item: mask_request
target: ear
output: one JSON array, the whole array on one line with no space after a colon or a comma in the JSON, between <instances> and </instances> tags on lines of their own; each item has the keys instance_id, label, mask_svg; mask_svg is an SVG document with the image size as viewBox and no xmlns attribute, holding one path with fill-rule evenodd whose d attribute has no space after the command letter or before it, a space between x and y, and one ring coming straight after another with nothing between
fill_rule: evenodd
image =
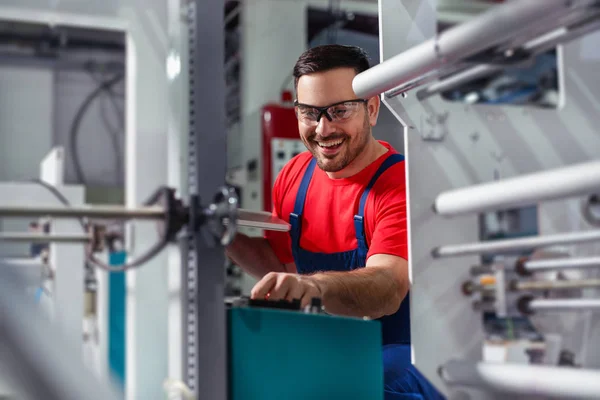
<instances>
[{"instance_id":1,"label":"ear","mask_svg":"<svg viewBox=\"0 0 600 400\"><path fill-rule=\"evenodd\" d=\"M379 113L380 108L380 104L381 104L379 96L372 96L368 101L367 106L367 110L370 124L372 127L376 125Z\"/></svg>"}]
</instances>

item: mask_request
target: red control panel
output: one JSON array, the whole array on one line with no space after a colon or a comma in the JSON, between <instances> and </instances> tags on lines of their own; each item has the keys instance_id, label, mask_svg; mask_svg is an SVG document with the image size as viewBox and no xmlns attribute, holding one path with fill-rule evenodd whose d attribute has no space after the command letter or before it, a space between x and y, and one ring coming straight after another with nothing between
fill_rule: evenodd
<instances>
[{"instance_id":1,"label":"red control panel","mask_svg":"<svg viewBox=\"0 0 600 400\"><path fill-rule=\"evenodd\" d=\"M306 150L299 136L298 124L293 105L279 104L268 104L262 108L261 128L262 134L263 198L263 209L270 212L272 208L272 199L271 192L276 177L279 172L288 161L296 155Z\"/></svg>"}]
</instances>

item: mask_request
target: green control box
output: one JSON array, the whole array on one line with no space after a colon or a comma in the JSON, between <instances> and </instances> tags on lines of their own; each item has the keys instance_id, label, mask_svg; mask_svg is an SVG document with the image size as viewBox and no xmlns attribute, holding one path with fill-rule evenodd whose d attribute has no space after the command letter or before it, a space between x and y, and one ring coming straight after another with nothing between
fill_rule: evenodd
<instances>
[{"instance_id":1,"label":"green control box","mask_svg":"<svg viewBox=\"0 0 600 400\"><path fill-rule=\"evenodd\" d=\"M228 309L229 351L229 400L350 400L383 400L383 372L380 322L275 309L242 307Z\"/></svg>"}]
</instances>

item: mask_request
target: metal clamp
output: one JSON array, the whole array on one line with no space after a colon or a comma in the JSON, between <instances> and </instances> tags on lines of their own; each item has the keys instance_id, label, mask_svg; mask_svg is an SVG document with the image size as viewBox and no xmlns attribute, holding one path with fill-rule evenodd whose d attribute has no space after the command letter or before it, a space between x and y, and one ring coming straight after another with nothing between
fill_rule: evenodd
<instances>
[{"instance_id":1,"label":"metal clamp","mask_svg":"<svg viewBox=\"0 0 600 400\"><path fill-rule=\"evenodd\" d=\"M585 221L591 225L596 227L600 227L600 194L593 194L584 199L582 204L581 211L583 217Z\"/></svg>"},{"instance_id":2,"label":"metal clamp","mask_svg":"<svg viewBox=\"0 0 600 400\"><path fill-rule=\"evenodd\" d=\"M215 197L215 201L207 207L202 210L200 223L206 224L211 232L219 239L221 245L226 246L232 242L237 232L237 225L239 199L234 189L229 187L221 187L220 192Z\"/></svg>"}]
</instances>

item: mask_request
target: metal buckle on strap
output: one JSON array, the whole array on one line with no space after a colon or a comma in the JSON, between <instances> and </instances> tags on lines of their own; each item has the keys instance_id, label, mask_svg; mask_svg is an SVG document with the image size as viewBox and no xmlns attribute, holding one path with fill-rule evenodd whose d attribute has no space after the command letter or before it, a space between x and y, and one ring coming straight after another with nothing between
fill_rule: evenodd
<instances>
[{"instance_id":1,"label":"metal buckle on strap","mask_svg":"<svg viewBox=\"0 0 600 400\"><path fill-rule=\"evenodd\" d=\"M363 216L357 215L355 215L354 218L354 222L356 233L362 237L364 237L364 220Z\"/></svg>"}]
</instances>

